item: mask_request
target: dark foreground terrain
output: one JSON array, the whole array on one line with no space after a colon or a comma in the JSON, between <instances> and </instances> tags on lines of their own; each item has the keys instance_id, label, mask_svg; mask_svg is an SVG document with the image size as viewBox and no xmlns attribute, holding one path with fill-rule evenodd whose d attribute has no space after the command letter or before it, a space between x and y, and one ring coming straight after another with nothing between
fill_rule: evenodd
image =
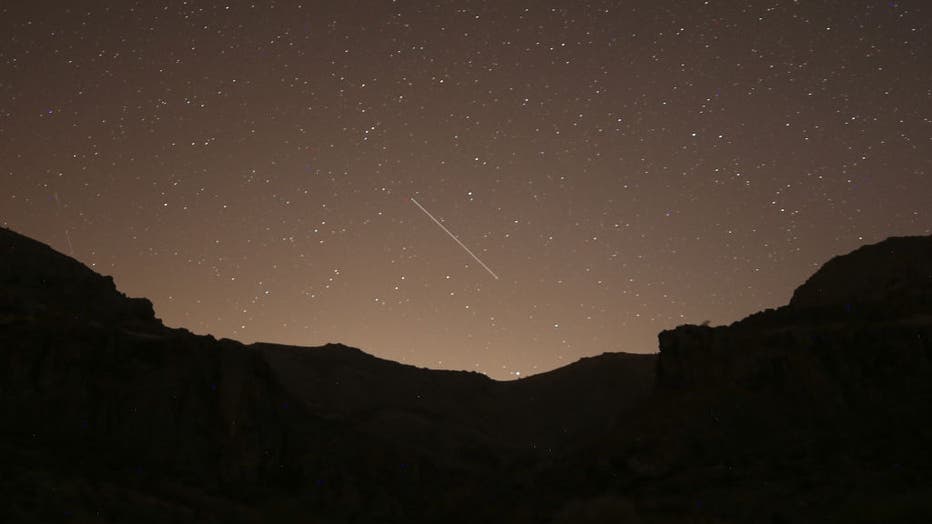
<instances>
[{"instance_id":1,"label":"dark foreground terrain","mask_svg":"<svg viewBox=\"0 0 932 524\"><path fill-rule=\"evenodd\" d=\"M659 334L660 355L605 354L516 382L496 382L480 374L422 369L382 360L339 344L308 348L220 340L162 326L148 300L124 297L111 280L42 244L0 228L0 522L458 522L649 523L932 522L932 237L892 238L831 260L795 292L789 305L723 327L683 326Z\"/></svg>"}]
</instances>

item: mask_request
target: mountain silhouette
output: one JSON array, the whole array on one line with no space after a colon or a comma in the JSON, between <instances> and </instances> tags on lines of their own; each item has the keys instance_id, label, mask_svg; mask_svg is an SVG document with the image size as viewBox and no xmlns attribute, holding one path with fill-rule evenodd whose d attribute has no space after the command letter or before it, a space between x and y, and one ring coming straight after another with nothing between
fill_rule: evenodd
<instances>
[{"instance_id":1,"label":"mountain silhouette","mask_svg":"<svg viewBox=\"0 0 932 524\"><path fill-rule=\"evenodd\" d=\"M108 278L38 242L0 228L0 447L4 474L0 476L0 522L932 522L932 422L927 415L932 396L932 237L892 238L829 261L795 292L789 305L754 314L729 326L681 326L659 334L659 355L608 353L518 381L500 382L474 372L429 370L387 361L338 343L312 348L221 340L163 326L147 299L125 297Z\"/></svg>"}]
</instances>

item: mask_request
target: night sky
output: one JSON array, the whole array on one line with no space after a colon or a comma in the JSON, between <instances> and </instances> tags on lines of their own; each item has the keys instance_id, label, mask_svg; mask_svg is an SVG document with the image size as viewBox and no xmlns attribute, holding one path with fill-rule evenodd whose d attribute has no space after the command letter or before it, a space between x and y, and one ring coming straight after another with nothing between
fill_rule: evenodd
<instances>
[{"instance_id":1,"label":"night sky","mask_svg":"<svg viewBox=\"0 0 932 524\"><path fill-rule=\"evenodd\" d=\"M662 0L565 2L343 0L295 3L183 2L3 2L0 12L0 224L54 246L115 280L122 292L150 298L165 324L219 337L303 345L343 342L381 357L425 367L474 370L502 379L542 372L604 351L656 352L656 333L683 323L729 323L758 310L786 304L793 290L830 257L893 235L930 234L932 223L932 55L929 48L932 5L927 0L749 1ZM427 215L431 213L466 249Z\"/></svg>"}]
</instances>

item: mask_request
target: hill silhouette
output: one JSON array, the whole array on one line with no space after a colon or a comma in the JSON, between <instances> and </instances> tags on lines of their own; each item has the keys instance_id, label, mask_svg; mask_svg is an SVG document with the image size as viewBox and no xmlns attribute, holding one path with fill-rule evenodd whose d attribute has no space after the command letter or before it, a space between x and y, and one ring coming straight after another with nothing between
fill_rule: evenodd
<instances>
[{"instance_id":1,"label":"hill silhouette","mask_svg":"<svg viewBox=\"0 0 932 524\"><path fill-rule=\"evenodd\" d=\"M729 326L682 326L659 334L659 355L604 354L518 381L498 382L478 373L422 369L385 360L337 343L314 348L219 340L162 325L148 300L125 297L108 278L40 243L0 228L0 446L4 475L0 476L0 520L12 522L854 522L932 521L932 425L927 414L932 394L932 237L893 238L831 260L795 292L789 306L757 313Z\"/></svg>"}]
</instances>

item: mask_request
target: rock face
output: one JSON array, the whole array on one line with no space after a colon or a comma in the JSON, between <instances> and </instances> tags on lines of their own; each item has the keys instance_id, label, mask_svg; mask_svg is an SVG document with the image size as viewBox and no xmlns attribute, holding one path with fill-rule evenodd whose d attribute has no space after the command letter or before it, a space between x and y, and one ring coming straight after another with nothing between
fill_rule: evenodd
<instances>
[{"instance_id":1,"label":"rock face","mask_svg":"<svg viewBox=\"0 0 932 524\"><path fill-rule=\"evenodd\" d=\"M99 325L117 325L150 331L161 329L161 322L156 319L151 302L143 298L128 298L117 290L111 277L101 276L74 259L56 252L47 246L0 227L0 323L15 318L40 318L64 324L83 324L94 322Z\"/></svg>"},{"instance_id":2,"label":"rock face","mask_svg":"<svg viewBox=\"0 0 932 524\"><path fill-rule=\"evenodd\" d=\"M663 476L656 484L668 487L720 479L692 492L694 497L720 506L719 517L727 521L757 521L754 515L770 515L774 521L927 522L932 516L932 506L927 502L932 473L932 421L928 416L932 388L932 237L893 238L832 259L795 292L789 305L752 315L727 327L683 326L659 334L658 390L651 404L656 411L642 418L643 432L638 438L620 434L612 444L635 451L619 456L634 477ZM757 486L745 490L744 499L730 499L724 490L728 485ZM772 490L793 492L791 505ZM675 440L666 436L674 427L687 437ZM636 443L651 440L648 446Z\"/></svg>"},{"instance_id":3,"label":"rock face","mask_svg":"<svg viewBox=\"0 0 932 524\"><path fill-rule=\"evenodd\" d=\"M11 522L58 521L67 516L94 521L191 520L207 507L219 521L251 520L253 514L230 501L207 496L211 492L237 491L256 492L271 486L285 486L292 482L306 445L319 436L309 425L311 419L276 380L262 356L233 341L221 341L163 327L147 299L128 298L116 290L112 278L99 276L76 261L12 231L0 229L0 437L8 469L0 491L8 494L0 520ZM103 510L107 518L93 517Z\"/></svg>"},{"instance_id":4,"label":"rock face","mask_svg":"<svg viewBox=\"0 0 932 524\"><path fill-rule=\"evenodd\" d=\"M111 280L31 239L0 228L0 522L720 522L932 522L932 423L927 412L932 400L932 237L895 238L832 260L797 290L789 306L757 313L726 327L684 326L659 334L660 355L605 354L515 382L497 382L477 373L428 370L386 361L336 343L318 348L239 343L167 328L154 315L150 301L124 297Z\"/></svg>"},{"instance_id":5,"label":"rock face","mask_svg":"<svg viewBox=\"0 0 932 524\"><path fill-rule=\"evenodd\" d=\"M739 384L751 387L823 387L806 382L817 380L840 387L843 383L875 377L884 369L895 369L899 375L895 382L927 374L930 355L930 328L932 324L932 237L901 237L862 247L847 255L833 258L795 291L789 305L750 316L729 326L715 327L686 325L659 334L660 358L658 364L658 378L662 386L670 388L703 388L725 384Z\"/></svg>"},{"instance_id":6,"label":"rock face","mask_svg":"<svg viewBox=\"0 0 932 524\"><path fill-rule=\"evenodd\" d=\"M795 308L807 308L832 305L851 306L858 304L885 302L899 302L928 296L932 285L932 237L893 237L879 243L861 247L851 253L831 259L801 286L795 290L789 305Z\"/></svg>"}]
</instances>

